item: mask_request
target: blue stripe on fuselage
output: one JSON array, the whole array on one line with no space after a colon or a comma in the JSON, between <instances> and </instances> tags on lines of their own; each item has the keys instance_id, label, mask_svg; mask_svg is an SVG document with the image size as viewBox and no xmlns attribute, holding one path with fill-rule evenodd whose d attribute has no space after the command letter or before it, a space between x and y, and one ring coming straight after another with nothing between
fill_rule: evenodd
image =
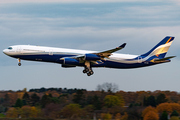
<instances>
[{"instance_id":1,"label":"blue stripe on fuselage","mask_svg":"<svg viewBox=\"0 0 180 120\"><path fill-rule=\"evenodd\" d=\"M44 54L40 55L15 55L10 57L19 58L23 60L37 61L44 62L49 62L63 64L63 60L60 60L60 58L67 57L72 57L77 55L70 55L55 54L51 55L47 54ZM103 63L98 64L94 64L90 66L93 67L100 67L115 68L119 68L124 69L133 68L144 67L154 65L158 63L154 63L146 61L141 63L121 63L116 61L112 61L111 59L111 61L107 60L106 61L102 60ZM84 64L83 63L79 63L78 67L79 66L84 66ZM136 59L127 60L130 61L136 60L139 58L134 58Z\"/></svg>"}]
</instances>

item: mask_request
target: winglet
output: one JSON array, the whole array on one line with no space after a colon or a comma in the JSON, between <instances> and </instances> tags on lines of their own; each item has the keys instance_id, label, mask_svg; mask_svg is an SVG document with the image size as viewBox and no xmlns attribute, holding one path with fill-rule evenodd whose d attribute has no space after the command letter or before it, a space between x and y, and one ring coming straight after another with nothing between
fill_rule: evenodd
<instances>
[{"instance_id":1,"label":"winglet","mask_svg":"<svg viewBox=\"0 0 180 120\"><path fill-rule=\"evenodd\" d=\"M122 44L121 46L118 47L123 48L126 46L126 43Z\"/></svg>"}]
</instances>

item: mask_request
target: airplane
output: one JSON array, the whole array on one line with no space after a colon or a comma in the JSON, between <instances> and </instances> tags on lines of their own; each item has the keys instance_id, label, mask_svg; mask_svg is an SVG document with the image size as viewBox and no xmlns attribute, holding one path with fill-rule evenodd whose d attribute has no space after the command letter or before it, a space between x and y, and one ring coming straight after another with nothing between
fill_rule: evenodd
<instances>
[{"instance_id":1,"label":"airplane","mask_svg":"<svg viewBox=\"0 0 180 120\"><path fill-rule=\"evenodd\" d=\"M3 53L11 57L19 59L18 60L18 65L21 66L21 60L39 61L42 62L49 62L61 64L62 67L66 68L79 66L80 67L84 67L83 73L86 73L88 77L89 76L93 75L94 73L92 69L93 67L97 67L116 68L123 69L136 68L149 66L164 63L172 61L169 59L176 57L176 56L165 57L168 50L172 43L175 37L167 36L165 38L149 51L148 52L141 55L135 55L123 54L113 53L115 52L122 49L126 46L126 43L123 44L116 48L100 52L94 51L81 50L73 49L58 48L50 47L37 46L27 45L18 45L10 46L6 49L3 50Z\"/></svg>"}]
</instances>

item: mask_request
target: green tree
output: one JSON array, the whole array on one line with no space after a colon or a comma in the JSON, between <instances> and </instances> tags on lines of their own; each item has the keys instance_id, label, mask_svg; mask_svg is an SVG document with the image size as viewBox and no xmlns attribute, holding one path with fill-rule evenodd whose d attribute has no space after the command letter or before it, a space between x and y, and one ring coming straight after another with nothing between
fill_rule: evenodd
<instances>
[{"instance_id":1,"label":"green tree","mask_svg":"<svg viewBox=\"0 0 180 120\"><path fill-rule=\"evenodd\" d=\"M95 108L95 110L100 110L102 107L102 102L101 102L99 97L96 95L94 97L93 95L92 102L92 103Z\"/></svg>"},{"instance_id":2,"label":"green tree","mask_svg":"<svg viewBox=\"0 0 180 120\"><path fill-rule=\"evenodd\" d=\"M85 98L83 90L77 90L75 95L73 97L73 102L79 104L83 106L85 105Z\"/></svg>"},{"instance_id":3,"label":"green tree","mask_svg":"<svg viewBox=\"0 0 180 120\"><path fill-rule=\"evenodd\" d=\"M173 116L179 116L178 112L176 110L172 112L170 116L172 117Z\"/></svg>"},{"instance_id":4,"label":"green tree","mask_svg":"<svg viewBox=\"0 0 180 120\"><path fill-rule=\"evenodd\" d=\"M47 104L51 103L51 97L50 96L45 94L45 96L44 94L41 100L41 103L43 109Z\"/></svg>"},{"instance_id":5,"label":"green tree","mask_svg":"<svg viewBox=\"0 0 180 120\"><path fill-rule=\"evenodd\" d=\"M168 113L165 111L164 111L161 116L160 119L161 120L168 120Z\"/></svg>"},{"instance_id":6,"label":"green tree","mask_svg":"<svg viewBox=\"0 0 180 120\"><path fill-rule=\"evenodd\" d=\"M23 105L23 104L22 100L18 98L16 101L15 106L16 107L17 107L21 108Z\"/></svg>"},{"instance_id":7,"label":"green tree","mask_svg":"<svg viewBox=\"0 0 180 120\"><path fill-rule=\"evenodd\" d=\"M29 99L29 94L26 92L25 92L22 99L26 99L25 100Z\"/></svg>"},{"instance_id":8,"label":"green tree","mask_svg":"<svg viewBox=\"0 0 180 120\"><path fill-rule=\"evenodd\" d=\"M167 102L167 100L165 94L162 94L162 93L158 95L156 100L157 104L158 105L162 103Z\"/></svg>"},{"instance_id":9,"label":"green tree","mask_svg":"<svg viewBox=\"0 0 180 120\"><path fill-rule=\"evenodd\" d=\"M147 99L147 106L152 105L150 106L156 107L156 102L155 97L151 95L151 97L150 95Z\"/></svg>"},{"instance_id":10,"label":"green tree","mask_svg":"<svg viewBox=\"0 0 180 120\"><path fill-rule=\"evenodd\" d=\"M35 106L38 102L39 104L40 99L39 95L38 97L36 93L35 93L31 95L31 101L33 106Z\"/></svg>"},{"instance_id":11,"label":"green tree","mask_svg":"<svg viewBox=\"0 0 180 120\"><path fill-rule=\"evenodd\" d=\"M22 98L23 104L25 105L29 104L30 100L29 95L27 92L25 92Z\"/></svg>"}]
</instances>

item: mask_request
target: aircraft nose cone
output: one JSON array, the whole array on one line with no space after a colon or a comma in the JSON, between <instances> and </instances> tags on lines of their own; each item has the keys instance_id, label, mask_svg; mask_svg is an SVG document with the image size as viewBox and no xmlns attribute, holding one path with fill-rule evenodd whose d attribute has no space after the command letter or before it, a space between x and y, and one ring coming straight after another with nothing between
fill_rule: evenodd
<instances>
[{"instance_id":1,"label":"aircraft nose cone","mask_svg":"<svg viewBox=\"0 0 180 120\"><path fill-rule=\"evenodd\" d=\"M4 48L3 53L6 54L7 52L6 48L5 50Z\"/></svg>"}]
</instances>

